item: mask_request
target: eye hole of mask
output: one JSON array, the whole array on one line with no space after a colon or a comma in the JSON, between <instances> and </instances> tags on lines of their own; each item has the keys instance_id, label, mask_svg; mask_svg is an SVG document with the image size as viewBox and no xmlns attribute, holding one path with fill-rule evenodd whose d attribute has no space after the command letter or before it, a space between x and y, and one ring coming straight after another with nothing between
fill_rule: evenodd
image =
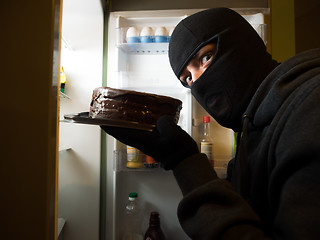
<instances>
[{"instance_id":1,"label":"eye hole of mask","mask_svg":"<svg viewBox=\"0 0 320 240\"><path fill-rule=\"evenodd\" d=\"M190 63L191 59L196 58L198 58L201 63L200 65L202 65L202 61L205 57L210 56L210 62L208 66L207 65L205 69L203 72L198 78L197 80L199 80L201 77L213 63L215 60L218 50L218 39L215 37L214 39L209 41L197 51L185 66L184 68L186 68ZM184 87L191 89L191 85L190 87L188 83L189 82L178 79ZM211 46L208 47L209 44L215 44ZM195 80L192 85L196 82ZM189 77L188 75L185 79Z\"/></svg>"}]
</instances>

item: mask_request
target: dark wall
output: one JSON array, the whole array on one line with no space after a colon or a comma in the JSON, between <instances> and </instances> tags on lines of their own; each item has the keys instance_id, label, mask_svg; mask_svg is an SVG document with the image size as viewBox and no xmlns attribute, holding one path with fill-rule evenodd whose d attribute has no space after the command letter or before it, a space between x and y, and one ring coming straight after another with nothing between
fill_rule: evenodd
<instances>
[{"instance_id":1,"label":"dark wall","mask_svg":"<svg viewBox=\"0 0 320 240\"><path fill-rule=\"evenodd\" d=\"M298 53L309 49L316 48L320 47L320 0L295 0L295 39L296 53Z\"/></svg>"}]
</instances>

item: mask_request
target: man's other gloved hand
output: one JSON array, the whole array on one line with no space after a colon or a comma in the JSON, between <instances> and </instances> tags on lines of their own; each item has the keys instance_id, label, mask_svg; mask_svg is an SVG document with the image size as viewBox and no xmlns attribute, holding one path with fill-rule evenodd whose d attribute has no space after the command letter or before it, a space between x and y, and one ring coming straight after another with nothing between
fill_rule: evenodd
<instances>
[{"instance_id":1,"label":"man's other gloved hand","mask_svg":"<svg viewBox=\"0 0 320 240\"><path fill-rule=\"evenodd\" d=\"M166 116L161 116L157 122L156 129L151 132L140 130L121 128L117 127L101 126L101 127L105 132L114 137L121 142L127 145L137 148L146 154L152 157L163 165L164 169L169 170L174 168L181 161L190 156L199 152L198 146L188 133L181 129L181 127L174 123L170 117Z\"/></svg>"}]
</instances>

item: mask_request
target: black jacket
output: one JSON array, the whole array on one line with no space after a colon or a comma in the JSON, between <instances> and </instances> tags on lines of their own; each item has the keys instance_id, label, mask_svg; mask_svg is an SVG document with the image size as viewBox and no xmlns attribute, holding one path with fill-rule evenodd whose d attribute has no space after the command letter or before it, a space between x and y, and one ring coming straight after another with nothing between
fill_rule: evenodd
<instances>
[{"instance_id":1,"label":"black jacket","mask_svg":"<svg viewBox=\"0 0 320 240\"><path fill-rule=\"evenodd\" d=\"M320 49L315 49L298 55L284 62L274 69L265 79L256 92L245 113L242 138L236 160L229 165L231 182L213 176L212 171L205 155L201 154L194 155L181 162L174 170L174 174L184 196L178 208L178 217L185 232L193 239L303 239L320 239L320 90Z\"/></svg>"}]
</instances>

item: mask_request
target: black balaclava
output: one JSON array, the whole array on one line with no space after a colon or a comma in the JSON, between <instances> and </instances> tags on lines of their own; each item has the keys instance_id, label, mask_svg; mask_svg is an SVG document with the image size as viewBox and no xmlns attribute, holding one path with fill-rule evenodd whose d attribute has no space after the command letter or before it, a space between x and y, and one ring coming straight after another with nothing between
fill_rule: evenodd
<instances>
[{"instance_id":1,"label":"black balaclava","mask_svg":"<svg viewBox=\"0 0 320 240\"><path fill-rule=\"evenodd\" d=\"M275 62L267 52L263 41L247 21L240 15L231 9L223 8L216 8L199 12L184 19L177 25L171 37L169 47L169 58L172 69L178 78L189 61L201 48L211 42L217 42L217 50L212 62L203 74L195 81L191 87L192 94L196 99L213 118L224 127L231 128L235 131L241 131L241 121L242 115L246 109L253 95L264 78L277 66L277 62Z\"/></svg>"}]
</instances>

